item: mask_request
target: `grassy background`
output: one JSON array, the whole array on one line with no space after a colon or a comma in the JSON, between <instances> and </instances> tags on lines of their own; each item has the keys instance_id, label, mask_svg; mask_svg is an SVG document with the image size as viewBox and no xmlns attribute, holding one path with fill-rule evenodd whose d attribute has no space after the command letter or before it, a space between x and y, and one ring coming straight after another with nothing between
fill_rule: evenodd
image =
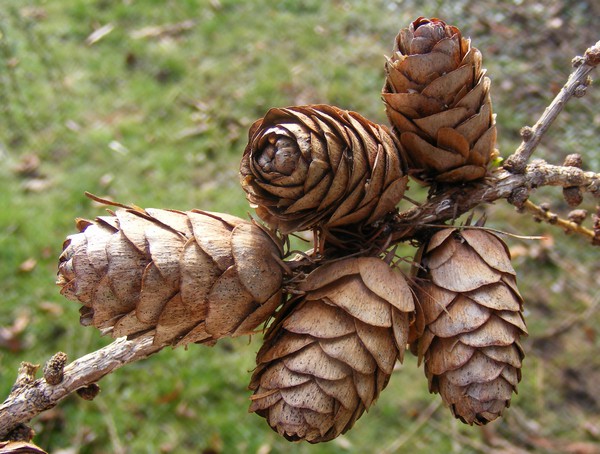
<instances>
[{"instance_id":1,"label":"grassy background","mask_svg":"<svg viewBox=\"0 0 600 454\"><path fill-rule=\"evenodd\" d=\"M394 35L418 16L437 16L461 28L482 51L493 85L501 154L505 156L519 144L518 128L532 124L569 75L571 58L598 40L599 4L593 0L541 2L383 1L254 0L246 2L230 0L87 0L53 1L3 0L0 21L0 325L4 329L0 351L0 395L7 396L20 360L42 363L59 349L75 359L110 342L78 324L77 305L62 299L53 283L63 238L74 231L73 217L93 218L104 211L83 196L84 190L143 207L202 208L245 216L249 209L237 180L238 163L250 124L272 106L327 103L358 111L373 121L386 122L379 93L383 82L384 55L390 55ZM36 442L52 453L309 452L508 452L600 452L600 382L598 290L598 252L550 227L537 224L500 202L487 209L491 226L526 235L547 234L545 241L509 240L526 302L530 336L525 343L528 355L520 390L505 418L483 430L461 425L427 391L426 380L411 356L395 373L377 405L348 434L325 445L290 444L272 432L260 417L246 414L249 394L246 387L260 338L224 340L212 349L198 346L165 352L123 369L101 381L102 393L93 403L69 397L60 406L34 419ZM585 98L571 102L536 154L558 165L567 153L581 152L590 168L599 170L598 137L600 132L599 91L596 83ZM567 213L558 190L543 190L533 199L550 202L553 210ZM595 203L587 199L585 207L593 211Z\"/></svg>"}]
</instances>

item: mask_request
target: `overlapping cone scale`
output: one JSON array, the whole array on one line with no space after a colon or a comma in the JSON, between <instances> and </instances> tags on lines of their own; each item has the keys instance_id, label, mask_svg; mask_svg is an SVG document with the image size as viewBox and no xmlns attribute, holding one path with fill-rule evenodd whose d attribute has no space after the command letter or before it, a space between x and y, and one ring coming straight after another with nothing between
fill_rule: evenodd
<instances>
[{"instance_id":1,"label":"overlapping cone scale","mask_svg":"<svg viewBox=\"0 0 600 454\"><path fill-rule=\"evenodd\" d=\"M490 95L490 79L485 77L480 50L471 46L470 40L463 37L458 29L438 19L428 19L421 17L397 35L393 53L385 65L386 79L382 94L388 117L408 157L412 174L423 180L450 183L473 181L485 176L490 162L497 154L495 148L496 130Z\"/></svg>"},{"instance_id":2,"label":"overlapping cone scale","mask_svg":"<svg viewBox=\"0 0 600 454\"><path fill-rule=\"evenodd\" d=\"M521 378L521 366L524 354L519 340L527 331L522 312L523 302L516 285L515 273L510 261L509 251L500 238L486 230L449 228L438 231L419 251L420 268L413 284L417 302L417 317L409 338L412 350L417 352L419 361L423 361L431 392L439 393L456 417L469 424L485 424L499 417L508 406Z\"/></svg>"},{"instance_id":3,"label":"overlapping cone scale","mask_svg":"<svg viewBox=\"0 0 600 454\"><path fill-rule=\"evenodd\" d=\"M402 357L407 342L408 328L414 309L413 297L405 278L382 260L372 257L346 259L320 266L299 287L306 293L280 314L265 336L265 341L257 356L257 366L251 380L250 389L254 391L250 411L265 417L272 428L289 440L305 440L311 443L328 441L349 430L364 411L369 409L387 384L397 359Z\"/></svg>"},{"instance_id":4,"label":"overlapping cone scale","mask_svg":"<svg viewBox=\"0 0 600 454\"><path fill-rule=\"evenodd\" d=\"M240 169L241 184L258 215L268 224L284 233L304 230L319 226L328 229L343 226L370 224L392 211L401 199L406 187L405 164L397 139L383 126L372 123L356 113L325 105L310 105L272 109L252 126L249 133L249 141L243 156Z\"/></svg>"},{"instance_id":5,"label":"overlapping cone scale","mask_svg":"<svg viewBox=\"0 0 600 454\"><path fill-rule=\"evenodd\" d=\"M271 316L281 301L282 271L279 262L282 252L279 243L256 224L227 214L194 210L186 212L169 210L132 208L116 210L112 215L99 217L94 221L78 221L79 232L67 238L59 263L58 280L63 295L82 304L81 324L94 326L116 337L131 336L155 329L154 345L184 345L192 342L209 344L224 336L236 336L249 333Z\"/></svg>"}]
</instances>

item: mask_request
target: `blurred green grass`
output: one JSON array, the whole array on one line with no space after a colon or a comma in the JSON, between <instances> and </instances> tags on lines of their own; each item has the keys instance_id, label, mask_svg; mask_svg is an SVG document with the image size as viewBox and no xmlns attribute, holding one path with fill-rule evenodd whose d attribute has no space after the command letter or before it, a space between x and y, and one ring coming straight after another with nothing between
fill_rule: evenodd
<instances>
[{"instance_id":1,"label":"blurred green grass","mask_svg":"<svg viewBox=\"0 0 600 454\"><path fill-rule=\"evenodd\" d=\"M501 153L505 156L519 144L518 128L533 122L567 78L571 58L599 39L593 22L600 12L595 1L518 2L360 1L262 0L162 1L106 0L38 1L4 0L0 18L0 327L12 327L16 320L26 320L25 330L0 349L0 394L7 396L21 360L42 363L59 349L73 359L110 342L91 329L78 326L78 306L63 299L54 285L57 259L65 236L74 231L74 217L93 218L104 211L83 196L84 191L145 207L200 208L245 216L249 209L238 183L238 164L249 126L271 107L323 102L358 111L375 122L386 122L379 92L383 83L383 65L397 31L419 16L437 16L461 28L482 51L492 81ZM600 274L597 253L581 241L535 223L500 202L488 208L489 225L525 235L549 234L545 242L511 240L530 327L523 381L505 418L484 431L459 424L442 408L433 408L438 397L428 395L426 381L412 356L399 367L377 405L346 435L325 445L290 444L272 432L261 418L247 414L249 391L245 390L260 338L221 341L217 346L163 351L153 357L120 370L100 382L103 391L95 401L87 402L71 397L33 422L37 443L55 453L305 452L491 452L490 440L508 441L526 451L567 452L571 442L585 441L599 448L600 418L598 340L597 284ZM536 154L558 164L568 152L581 152L589 165L598 170L599 98L596 83L584 99L572 101ZM567 213L557 190L543 190L534 197L552 202L552 209ZM109 31L95 42L89 41L95 31ZM420 420L431 409L431 418Z\"/></svg>"}]
</instances>

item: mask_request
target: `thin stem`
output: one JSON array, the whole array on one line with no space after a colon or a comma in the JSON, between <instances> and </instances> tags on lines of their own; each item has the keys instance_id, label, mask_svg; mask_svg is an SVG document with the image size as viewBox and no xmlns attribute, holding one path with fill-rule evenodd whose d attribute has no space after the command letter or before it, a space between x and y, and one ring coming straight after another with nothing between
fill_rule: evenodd
<instances>
[{"instance_id":1,"label":"thin stem","mask_svg":"<svg viewBox=\"0 0 600 454\"><path fill-rule=\"evenodd\" d=\"M589 84L588 75L600 62L600 40L595 45L587 49L583 57L577 57L573 60L575 69L569 77L566 83L533 127L522 130L523 141L518 148L512 155L508 157L504 165L505 169L513 173L523 173L528 161L540 142L542 138L553 122L564 108L568 100L577 92L582 92Z\"/></svg>"},{"instance_id":2,"label":"thin stem","mask_svg":"<svg viewBox=\"0 0 600 454\"><path fill-rule=\"evenodd\" d=\"M537 205L528 200L523 205L524 210L534 215L535 218L552 225L555 225L563 229L565 232L578 234L586 238L592 243L595 239L594 231L574 222L561 218L556 214Z\"/></svg>"},{"instance_id":3,"label":"thin stem","mask_svg":"<svg viewBox=\"0 0 600 454\"><path fill-rule=\"evenodd\" d=\"M501 169L485 180L461 187L452 187L431 198L420 206L404 211L396 216L390 225L393 231L392 243L419 236L419 232L423 231L433 224L441 224L465 213L482 204L491 203L499 199L506 199L520 209L532 191L541 186L578 187L584 192L588 192L597 198L600 194L600 174L592 172L586 172L574 167L568 167L551 165L537 159L533 164L526 165L524 173L514 174Z\"/></svg>"},{"instance_id":4,"label":"thin stem","mask_svg":"<svg viewBox=\"0 0 600 454\"><path fill-rule=\"evenodd\" d=\"M27 423L36 415L55 406L62 399L78 389L92 384L126 364L145 358L159 351L161 347L153 346L154 331L132 340L121 338L102 348L78 359L64 368L63 380L55 385L51 385L43 377L34 381L34 375L38 367L24 363L27 367L22 367L12 392L0 407L0 439L4 438L11 430L21 423Z\"/></svg>"}]
</instances>

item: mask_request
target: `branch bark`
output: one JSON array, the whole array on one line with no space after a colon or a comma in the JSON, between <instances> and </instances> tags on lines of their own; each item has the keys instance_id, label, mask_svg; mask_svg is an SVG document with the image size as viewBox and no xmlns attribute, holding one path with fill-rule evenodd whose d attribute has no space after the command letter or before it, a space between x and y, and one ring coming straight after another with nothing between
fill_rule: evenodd
<instances>
[{"instance_id":1,"label":"branch bark","mask_svg":"<svg viewBox=\"0 0 600 454\"><path fill-rule=\"evenodd\" d=\"M532 191L541 186L580 187L582 191L590 193L596 197L600 197L600 174L592 172L586 172L577 168L551 165L541 160L537 160L525 167L524 172L516 174L501 169L494 173L486 180L462 187L453 187L431 198L425 203L397 215L391 226L393 231L392 241L398 241L419 235L419 230L425 229L434 224L439 224L457 217L482 204L495 202L500 199L506 199L518 208L522 207Z\"/></svg>"},{"instance_id":2,"label":"branch bark","mask_svg":"<svg viewBox=\"0 0 600 454\"><path fill-rule=\"evenodd\" d=\"M573 61L574 70L569 77L566 83L532 128L524 128L522 131L523 140L516 152L507 159L504 168L514 173L523 173L527 163L543 136L563 109L569 99L573 96L584 96L587 87L591 81L587 76L600 62L600 40L595 45L587 49L583 57L576 57Z\"/></svg>"},{"instance_id":3,"label":"branch bark","mask_svg":"<svg viewBox=\"0 0 600 454\"><path fill-rule=\"evenodd\" d=\"M26 363L22 364L15 384L10 394L6 400L0 407L0 439L4 439L19 424L28 422L36 415L55 406L62 399L81 388L87 387L124 365L143 359L157 352L161 348L153 345L154 332L151 332L132 340L120 337L109 345L76 360L64 368L62 381L56 385L49 384L46 378L35 379L34 375L39 367Z\"/></svg>"}]
</instances>

